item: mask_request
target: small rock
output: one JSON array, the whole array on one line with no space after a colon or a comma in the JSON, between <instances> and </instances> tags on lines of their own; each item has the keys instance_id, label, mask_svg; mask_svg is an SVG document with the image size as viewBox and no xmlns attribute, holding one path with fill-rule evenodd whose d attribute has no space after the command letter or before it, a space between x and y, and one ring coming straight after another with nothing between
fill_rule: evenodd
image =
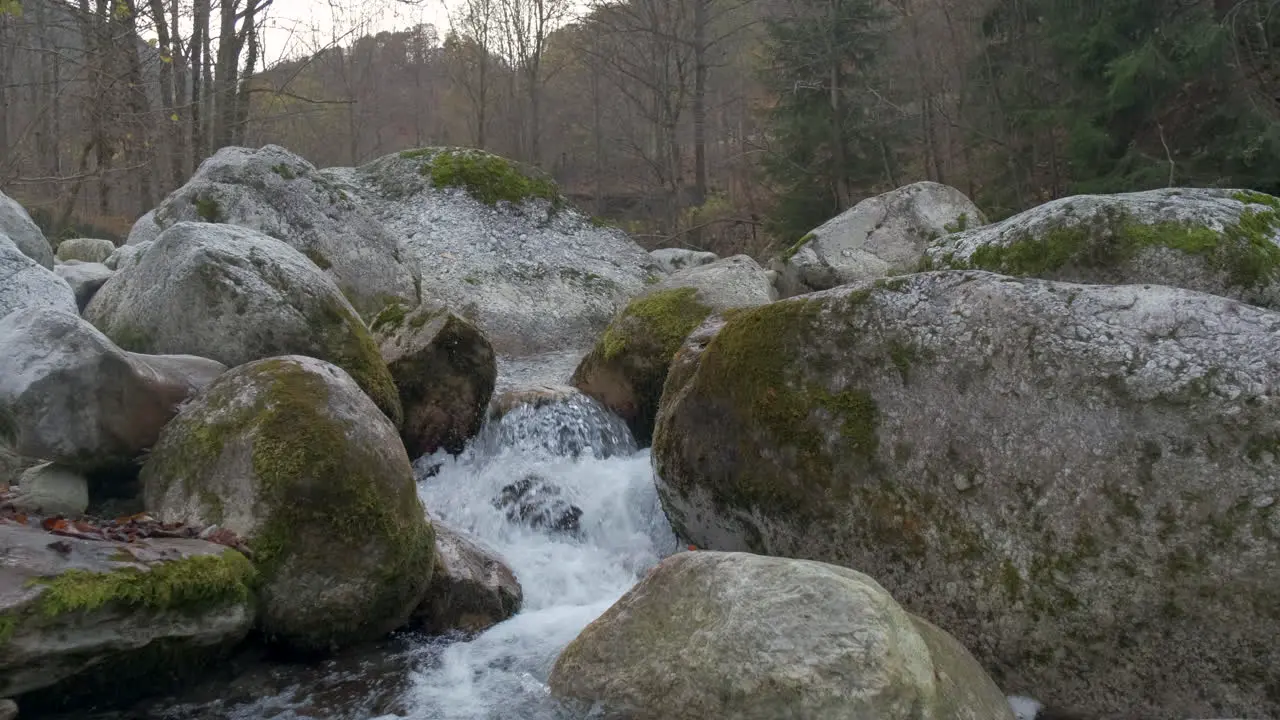
<instances>
[{"instance_id":1,"label":"small rock","mask_svg":"<svg viewBox=\"0 0 1280 720\"><path fill-rule=\"evenodd\" d=\"M95 263L102 263L116 251L116 245L110 240L95 238L73 238L65 240L58 244L56 255L56 259L63 262L76 261Z\"/></svg>"},{"instance_id":2,"label":"small rock","mask_svg":"<svg viewBox=\"0 0 1280 720\"><path fill-rule=\"evenodd\" d=\"M88 480L74 469L52 463L44 463L29 469L23 474L19 483L19 491L12 501L16 509L34 514L76 516L83 514L89 504Z\"/></svg>"},{"instance_id":3,"label":"small rock","mask_svg":"<svg viewBox=\"0 0 1280 720\"><path fill-rule=\"evenodd\" d=\"M511 569L496 556L465 537L458 531L436 520L432 522L436 532L436 565L431 584L423 601L415 611L412 621L431 633L442 633L452 630L479 632L518 613L522 603L522 589Z\"/></svg>"},{"instance_id":4,"label":"small rock","mask_svg":"<svg viewBox=\"0 0 1280 720\"><path fill-rule=\"evenodd\" d=\"M581 509L560 497L561 489L533 473L505 487L493 502L494 508L505 509L508 520L524 524L534 529L546 528L556 533L575 535L580 533Z\"/></svg>"}]
</instances>

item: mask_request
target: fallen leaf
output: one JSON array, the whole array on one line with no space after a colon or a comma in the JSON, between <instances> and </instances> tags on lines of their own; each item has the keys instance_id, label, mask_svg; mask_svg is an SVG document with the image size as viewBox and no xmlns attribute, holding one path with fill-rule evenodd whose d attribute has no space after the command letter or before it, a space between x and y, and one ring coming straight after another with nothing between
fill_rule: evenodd
<instances>
[{"instance_id":1,"label":"fallen leaf","mask_svg":"<svg viewBox=\"0 0 1280 720\"><path fill-rule=\"evenodd\" d=\"M66 520L59 516L55 516L53 517L45 518L41 524L42 528L47 531L64 530L69 526Z\"/></svg>"}]
</instances>

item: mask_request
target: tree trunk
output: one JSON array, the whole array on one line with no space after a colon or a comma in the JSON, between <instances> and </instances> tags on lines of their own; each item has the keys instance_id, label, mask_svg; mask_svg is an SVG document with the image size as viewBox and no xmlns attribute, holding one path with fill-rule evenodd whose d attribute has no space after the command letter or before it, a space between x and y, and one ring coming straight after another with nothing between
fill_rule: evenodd
<instances>
[{"instance_id":1,"label":"tree trunk","mask_svg":"<svg viewBox=\"0 0 1280 720\"><path fill-rule=\"evenodd\" d=\"M194 0L193 23L192 35L188 48L191 60L191 85L190 116L191 140L189 172L193 173L203 159L206 142L204 128L205 106L204 101L208 91L205 81L207 74L208 27L210 16L210 0Z\"/></svg>"},{"instance_id":2,"label":"tree trunk","mask_svg":"<svg viewBox=\"0 0 1280 720\"><path fill-rule=\"evenodd\" d=\"M695 73L692 105L695 176L693 204L700 206L705 202L708 192L707 161L706 154L706 124L707 42L708 8L709 0L694 0L694 51Z\"/></svg>"}]
</instances>

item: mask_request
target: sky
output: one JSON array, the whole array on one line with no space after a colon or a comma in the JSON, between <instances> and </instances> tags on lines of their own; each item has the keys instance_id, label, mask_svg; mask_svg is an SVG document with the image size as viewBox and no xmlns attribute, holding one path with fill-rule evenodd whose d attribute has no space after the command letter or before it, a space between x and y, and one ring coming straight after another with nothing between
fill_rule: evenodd
<instances>
[{"instance_id":1,"label":"sky","mask_svg":"<svg viewBox=\"0 0 1280 720\"><path fill-rule=\"evenodd\" d=\"M375 0L364 2L357 0L273 0L260 38L267 66L281 59L306 55L334 44L335 36L343 46L359 36L386 30L407 29L419 23L435 24L443 37L449 24L446 2L455 7L457 0Z\"/></svg>"}]
</instances>

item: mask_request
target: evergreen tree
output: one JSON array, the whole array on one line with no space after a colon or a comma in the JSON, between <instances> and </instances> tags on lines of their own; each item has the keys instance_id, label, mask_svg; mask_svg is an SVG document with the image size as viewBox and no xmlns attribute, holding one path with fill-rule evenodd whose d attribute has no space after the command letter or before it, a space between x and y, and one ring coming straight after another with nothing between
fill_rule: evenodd
<instances>
[{"instance_id":1,"label":"evergreen tree","mask_svg":"<svg viewBox=\"0 0 1280 720\"><path fill-rule=\"evenodd\" d=\"M777 191L776 205L769 219L769 229L776 237L796 239L849 206L853 190L881 177L887 161L885 128L876 120L873 94L866 88L883 34L882 16L874 0L795 0L788 15L767 22L766 55L770 61L764 77L778 99L768 113L767 124L773 149L763 162L764 172Z\"/></svg>"}]
</instances>

